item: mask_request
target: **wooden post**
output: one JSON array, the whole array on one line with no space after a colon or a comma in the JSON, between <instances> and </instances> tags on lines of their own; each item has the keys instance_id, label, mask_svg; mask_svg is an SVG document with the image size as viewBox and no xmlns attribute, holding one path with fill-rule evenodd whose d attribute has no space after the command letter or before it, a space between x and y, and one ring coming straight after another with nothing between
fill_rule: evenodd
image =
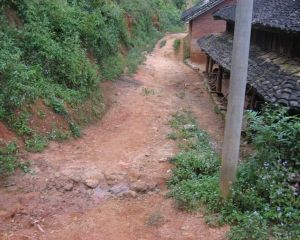
<instances>
[{"instance_id":1,"label":"wooden post","mask_svg":"<svg viewBox=\"0 0 300 240\"><path fill-rule=\"evenodd\" d=\"M223 74L223 70L222 66L219 65L218 75L217 80L217 84L216 88L217 86L216 91L219 93L223 92L222 91L222 86Z\"/></svg>"},{"instance_id":2,"label":"wooden post","mask_svg":"<svg viewBox=\"0 0 300 240\"><path fill-rule=\"evenodd\" d=\"M256 95L254 91L253 92L251 96L251 100L250 105L251 110L253 110L255 106L255 97Z\"/></svg>"},{"instance_id":3,"label":"wooden post","mask_svg":"<svg viewBox=\"0 0 300 240\"><path fill-rule=\"evenodd\" d=\"M205 72L208 73L209 68L210 58L207 54L206 57L206 68Z\"/></svg>"},{"instance_id":4,"label":"wooden post","mask_svg":"<svg viewBox=\"0 0 300 240\"><path fill-rule=\"evenodd\" d=\"M210 64L209 69L209 73L212 73L213 69L214 61L211 57L210 59Z\"/></svg>"}]
</instances>

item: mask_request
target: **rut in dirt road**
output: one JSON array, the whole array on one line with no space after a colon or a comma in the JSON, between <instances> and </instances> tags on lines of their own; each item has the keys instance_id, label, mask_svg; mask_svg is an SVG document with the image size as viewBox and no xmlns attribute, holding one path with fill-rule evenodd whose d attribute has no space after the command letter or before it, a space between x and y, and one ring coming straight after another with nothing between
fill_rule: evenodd
<instances>
[{"instance_id":1,"label":"rut in dirt road","mask_svg":"<svg viewBox=\"0 0 300 240\"><path fill-rule=\"evenodd\" d=\"M215 114L214 107L198 74L183 63L181 57L174 54L173 41L178 38L183 38L186 34L170 34L164 38L168 43L161 49L158 44L153 53L149 54L146 61L133 77L124 76L115 82L107 82L103 84L109 103L109 108L102 120L85 129L83 138L62 143L52 143L43 153L30 155L33 173L24 175L20 173L9 179L1 189L0 200L0 239L60 239L139 240L161 240L224 239L228 227L210 228L205 222L202 213L193 214L180 211L173 205L173 201L165 196L167 192L166 185L172 166L167 160L178 151L175 142L166 138L170 130L168 123L173 113L184 109L191 111L198 120L199 126L211 134L214 145L218 148L222 139L223 123L221 117Z\"/></svg>"}]
</instances>

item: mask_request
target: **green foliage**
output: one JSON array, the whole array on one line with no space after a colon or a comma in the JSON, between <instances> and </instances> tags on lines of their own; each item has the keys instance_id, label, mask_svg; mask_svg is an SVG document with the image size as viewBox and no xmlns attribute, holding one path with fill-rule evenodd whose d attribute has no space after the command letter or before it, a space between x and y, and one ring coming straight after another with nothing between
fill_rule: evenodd
<instances>
[{"instance_id":1,"label":"green foliage","mask_svg":"<svg viewBox=\"0 0 300 240\"><path fill-rule=\"evenodd\" d=\"M69 125L70 130L74 137L78 138L81 137L81 130L79 126L74 122L70 122Z\"/></svg>"},{"instance_id":2,"label":"green foliage","mask_svg":"<svg viewBox=\"0 0 300 240\"><path fill-rule=\"evenodd\" d=\"M133 32L133 36L144 39L155 30L152 20L156 18L159 22L159 31L169 31L169 29L177 25L182 25L179 17L181 12L173 1L167 0L154 0L150 1L146 0L123 0L119 2L119 6L132 16L134 20L133 25L134 27Z\"/></svg>"},{"instance_id":3,"label":"green foliage","mask_svg":"<svg viewBox=\"0 0 300 240\"><path fill-rule=\"evenodd\" d=\"M30 103L40 98L45 99L47 103L56 112L63 115L67 115L66 104L73 106L81 103L95 91L97 83L102 79L114 79L123 73L123 69L127 65L129 73L135 72L138 64L143 60L143 51L152 49L155 43L162 34L153 25L152 19L156 16L160 24L160 31L164 31L168 28L179 23L179 11L173 2L160 0L148 1L133 0L117 1L58 0L34 1L23 0L19 1L7 0L2 2L2 6L8 6L16 10L24 24L18 28L10 26L6 17L6 11L4 7L0 8L0 77L1 81L0 96L0 119L20 108L25 103ZM124 19L125 11L133 18L132 38L128 32ZM129 51L128 56L121 55L120 50L121 45ZM92 62L87 58L92 52Z\"/></svg>"},{"instance_id":4,"label":"green foliage","mask_svg":"<svg viewBox=\"0 0 300 240\"><path fill-rule=\"evenodd\" d=\"M151 51L160 37L175 25L180 25L179 14L179 3L168 0L135 0L113 1L101 0L97 1L79 0L19 0L0 0L0 120L5 122L21 136L25 138L25 146L28 151L39 152L47 146L48 140L62 140L68 138L69 134L55 129L47 136L43 136L29 127L30 114L25 109L36 101L41 100L56 113L62 115L69 124L70 130L75 137L80 137L81 133L79 126L83 118L87 121L93 117L83 115L90 113L98 117L103 111L103 99L99 97L94 101L95 96L100 96L98 83L102 80L110 80L115 79L127 69L126 73L134 73L139 65L145 58L144 52ZM15 167L15 157L13 153L1 155L0 175L7 170L12 171ZM16 26L7 19L8 9L16 12L21 24ZM128 32L124 15L130 15L133 20L132 33ZM91 102L90 111L85 111L84 107L87 102ZM37 112L41 119L45 119L45 113ZM93 105L101 106L101 110Z\"/></svg>"},{"instance_id":5,"label":"green foliage","mask_svg":"<svg viewBox=\"0 0 300 240\"><path fill-rule=\"evenodd\" d=\"M191 128L196 124L187 114L176 115L170 123L182 150L172 161L175 165L171 179L169 180L170 194L179 206L185 209L193 210L205 205L209 214L220 213L219 223L228 223L233 225L229 234L230 239L267 239L271 237L275 239L297 239L300 235L298 224L300 220L300 210L299 191L296 178L299 177L299 161L300 157L299 144L300 138L299 117L289 115L285 108L273 108L267 107L260 115L250 111L248 120L250 125L248 135L255 149L254 154L241 164L239 168L236 181L232 189L232 197L224 202L220 196L219 179L220 164L218 158L209 143L207 135L197 128Z\"/></svg>"},{"instance_id":6,"label":"green foliage","mask_svg":"<svg viewBox=\"0 0 300 240\"><path fill-rule=\"evenodd\" d=\"M64 102L62 99L59 99L55 97L50 97L52 98L48 99L45 101L46 105L47 105L52 108L55 113L62 115L67 115L68 113L65 107Z\"/></svg>"},{"instance_id":7,"label":"green foliage","mask_svg":"<svg viewBox=\"0 0 300 240\"><path fill-rule=\"evenodd\" d=\"M17 150L18 152L17 144L14 142L12 142L8 144L0 147L0 176L5 174L13 172L17 167Z\"/></svg>"},{"instance_id":8,"label":"green foliage","mask_svg":"<svg viewBox=\"0 0 300 240\"><path fill-rule=\"evenodd\" d=\"M42 110L38 110L38 115L40 119L44 120L46 117L46 113Z\"/></svg>"},{"instance_id":9,"label":"green foliage","mask_svg":"<svg viewBox=\"0 0 300 240\"><path fill-rule=\"evenodd\" d=\"M48 141L46 137L37 134L33 134L31 137L26 139L25 142L25 146L27 151L32 152L40 152L44 150L47 146L48 145Z\"/></svg>"},{"instance_id":10,"label":"green foliage","mask_svg":"<svg viewBox=\"0 0 300 240\"><path fill-rule=\"evenodd\" d=\"M139 65L141 63L145 60L145 56L142 54L141 49L138 48L134 48L130 50L127 56L127 61L128 73L131 74L132 74L136 72Z\"/></svg>"},{"instance_id":11,"label":"green foliage","mask_svg":"<svg viewBox=\"0 0 300 240\"><path fill-rule=\"evenodd\" d=\"M181 40L179 39L175 39L173 45L173 49L174 47L175 52L178 52L180 48L181 42Z\"/></svg>"},{"instance_id":12,"label":"green foliage","mask_svg":"<svg viewBox=\"0 0 300 240\"><path fill-rule=\"evenodd\" d=\"M162 48L166 45L166 40L162 40L159 44L159 47Z\"/></svg>"},{"instance_id":13,"label":"green foliage","mask_svg":"<svg viewBox=\"0 0 300 240\"><path fill-rule=\"evenodd\" d=\"M189 44L187 40L184 40L183 43L183 55L184 59L186 59L190 58L190 49Z\"/></svg>"},{"instance_id":14,"label":"green foliage","mask_svg":"<svg viewBox=\"0 0 300 240\"><path fill-rule=\"evenodd\" d=\"M19 136L30 136L33 132L33 131L28 125L28 121L29 115L27 112L23 111L17 116L12 114L10 114L7 118L9 123Z\"/></svg>"},{"instance_id":15,"label":"green foliage","mask_svg":"<svg viewBox=\"0 0 300 240\"><path fill-rule=\"evenodd\" d=\"M243 239L248 240L258 240L256 239L265 240L269 240L269 229L267 221L261 216L255 212L253 213L245 214L240 218L238 219L239 221L237 226L233 226L229 234L229 239L234 240L239 240Z\"/></svg>"},{"instance_id":16,"label":"green foliage","mask_svg":"<svg viewBox=\"0 0 300 240\"><path fill-rule=\"evenodd\" d=\"M99 67L102 74L103 79L109 80L113 80L115 79L123 73L123 70L125 66L125 61L124 57L120 54L119 54L115 56L110 56L105 59L102 63L100 67ZM113 68L111 67L114 66Z\"/></svg>"},{"instance_id":17,"label":"green foliage","mask_svg":"<svg viewBox=\"0 0 300 240\"><path fill-rule=\"evenodd\" d=\"M139 64L140 64L146 59L145 57L145 53L147 52L151 52L155 46L156 43L158 39L162 37L162 33L155 30L153 30L147 38L143 37L139 39L138 38L134 40L135 47L130 49L126 58L127 62L128 72L130 74L135 73Z\"/></svg>"},{"instance_id":18,"label":"green foliage","mask_svg":"<svg viewBox=\"0 0 300 240\"><path fill-rule=\"evenodd\" d=\"M184 113L182 114L175 114L170 122L171 127L175 130L174 133L179 144L182 150L180 153L171 160L175 167L172 171L172 176L168 183L171 190L170 194L175 200L179 207L189 210L196 209L205 203L209 203L213 206L219 206L218 188L217 190L218 176L215 175L216 169L218 169L220 162L210 143L208 135L197 127L196 122L189 113ZM211 189L208 193L207 189Z\"/></svg>"},{"instance_id":19,"label":"green foliage","mask_svg":"<svg viewBox=\"0 0 300 240\"><path fill-rule=\"evenodd\" d=\"M266 162L267 161L274 162L281 161L287 168L290 167L300 170L300 164L299 160L300 156L300 124L299 117L293 116L288 116L288 110L285 108L266 106L263 111L262 116L255 112L249 112L248 117L249 125L248 134L252 140L253 144L257 150L257 154L256 158Z\"/></svg>"},{"instance_id":20,"label":"green foliage","mask_svg":"<svg viewBox=\"0 0 300 240\"><path fill-rule=\"evenodd\" d=\"M173 0L173 1L177 7L178 9L182 9L186 7L187 1L185 0Z\"/></svg>"},{"instance_id":21,"label":"green foliage","mask_svg":"<svg viewBox=\"0 0 300 240\"><path fill-rule=\"evenodd\" d=\"M65 132L60 130L56 128L54 128L50 134L49 133L48 139L53 141L57 141L60 142L66 140L70 138L70 136L69 132Z\"/></svg>"}]
</instances>

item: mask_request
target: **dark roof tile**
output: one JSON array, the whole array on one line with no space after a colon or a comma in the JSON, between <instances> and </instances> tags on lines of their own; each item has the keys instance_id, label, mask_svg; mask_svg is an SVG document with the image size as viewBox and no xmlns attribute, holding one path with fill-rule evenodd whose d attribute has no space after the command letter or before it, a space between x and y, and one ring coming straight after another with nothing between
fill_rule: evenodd
<instances>
[{"instance_id":1,"label":"dark roof tile","mask_svg":"<svg viewBox=\"0 0 300 240\"><path fill-rule=\"evenodd\" d=\"M282 70L281 66L277 65L271 61L266 61L265 56L267 56L265 52L255 46L251 46L248 73L248 85L254 88L259 95L267 101L275 103L275 102L283 104L289 107L300 111L300 88L297 87L297 82L300 82L300 76L292 75L288 72ZM225 34L221 35L213 35L201 38L198 41L199 47L223 67L229 71L231 66L231 56L232 52L233 36L229 34ZM294 61L299 63L299 59Z\"/></svg>"},{"instance_id":2,"label":"dark roof tile","mask_svg":"<svg viewBox=\"0 0 300 240\"><path fill-rule=\"evenodd\" d=\"M255 25L274 28L287 31L300 32L300 0L254 0L253 19L252 25ZM215 19L221 19L234 22L235 20L235 13L236 5L232 5L223 8L215 13L214 14Z\"/></svg>"},{"instance_id":3,"label":"dark roof tile","mask_svg":"<svg viewBox=\"0 0 300 240\"><path fill-rule=\"evenodd\" d=\"M181 18L182 21L186 22L190 21L195 18L206 12L223 2L225 1L223 0L212 0L206 1L204 0L204 1L188 9L182 13Z\"/></svg>"}]
</instances>

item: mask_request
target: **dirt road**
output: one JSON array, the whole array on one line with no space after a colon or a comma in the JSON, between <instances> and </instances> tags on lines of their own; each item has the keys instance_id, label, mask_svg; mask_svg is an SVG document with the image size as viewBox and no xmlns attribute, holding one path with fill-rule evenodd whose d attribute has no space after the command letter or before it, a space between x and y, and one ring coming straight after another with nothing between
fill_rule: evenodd
<instances>
[{"instance_id":1,"label":"dirt road","mask_svg":"<svg viewBox=\"0 0 300 240\"><path fill-rule=\"evenodd\" d=\"M198 74L182 63L180 56L176 56L172 47L173 41L177 38L184 38L184 33L165 36L167 43L162 49L158 45L152 53L148 55L145 64L140 67L136 75L132 77L124 77L113 83L103 84L111 103L103 120L85 129L83 138L62 143L53 143L42 153L28 156L32 163L32 173L26 175L19 173L5 181L0 191L0 239L54 239L75 240L79 239L102 240L202 240L225 239L226 228L211 228L206 224L202 213L186 213L175 208L172 199L166 198L166 183L172 167L167 159L178 151L175 143L166 137L170 130L168 122L172 114L183 109L191 110L198 120L200 126L211 135L214 145L218 148L222 139L223 123L220 116L215 114L213 105Z\"/></svg>"}]
</instances>

